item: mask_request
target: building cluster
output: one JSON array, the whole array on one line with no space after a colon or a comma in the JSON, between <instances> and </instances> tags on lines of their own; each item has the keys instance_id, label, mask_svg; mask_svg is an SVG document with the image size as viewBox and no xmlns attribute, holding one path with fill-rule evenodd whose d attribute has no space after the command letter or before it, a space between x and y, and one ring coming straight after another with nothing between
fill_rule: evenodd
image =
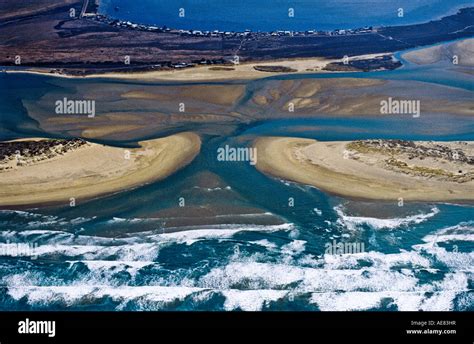
<instances>
[{"instance_id":1,"label":"building cluster","mask_svg":"<svg viewBox=\"0 0 474 344\"><path fill-rule=\"evenodd\" d=\"M85 17L119 28L125 28L143 31L173 33L183 36L206 37L245 38L271 36L326 36L337 36L361 34L367 34L377 31L373 26L354 29L338 29L330 31L322 31L312 30L300 31L280 30L268 32L253 32L250 30L246 30L242 32L213 30L182 30L172 29L165 26L147 25L134 23L130 21L124 21L110 18L104 15L88 13Z\"/></svg>"}]
</instances>

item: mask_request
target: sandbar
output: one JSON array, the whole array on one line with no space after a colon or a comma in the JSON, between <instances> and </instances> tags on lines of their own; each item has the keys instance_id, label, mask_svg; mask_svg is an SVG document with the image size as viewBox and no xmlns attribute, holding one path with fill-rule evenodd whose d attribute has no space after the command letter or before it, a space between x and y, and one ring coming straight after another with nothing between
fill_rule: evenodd
<instances>
[{"instance_id":1,"label":"sandbar","mask_svg":"<svg viewBox=\"0 0 474 344\"><path fill-rule=\"evenodd\" d=\"M48 148L38 147L40 142L48 139L35 138L33 148L36 154L31 154L32 148L21 150L18 156L4 156L0 168L0 206L39 205L51 203L62 203L69 204L74 197L74 202L122 191L163 179L167 177L191 162L200 151L201 141L199 135L189 132L184 132L167 137L139 142L139 148L122 148L103 145L81 140L60 142ZM4 152L9 150L5 147Z\"/></svg>"},{"instance_id":2,"label":"sandbar","mask_svg":"<svg viewBox=\"0 0 474 344\"><path fill-rule=\"evenodd\" d=\"M280 137L263 137L255 140L254 145L257 149L257 169L266 174L287 180L314 186L326 192L350 198L393 201L405 200L410 201L447 201L466 202L474 200L474 142L434 142L390 140L346 141L321 142L311 139Z\"/></svg>"}]
</instances>

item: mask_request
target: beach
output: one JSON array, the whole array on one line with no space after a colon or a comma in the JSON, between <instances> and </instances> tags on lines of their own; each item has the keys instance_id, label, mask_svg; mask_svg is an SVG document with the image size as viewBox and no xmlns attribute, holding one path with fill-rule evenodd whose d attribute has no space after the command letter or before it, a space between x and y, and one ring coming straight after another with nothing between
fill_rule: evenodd
<instances>
[{"instance_id":1,"label":"beach","mask_svg":"<svg viewBox=\"0 0 474 344\"><path fill-rule=\"evenodd\" d=\"M88 77L100 77L126 79L141 80L187 81L237 80L248 80L268 77L283 74L299 74L304 73L319 72L328 64L334 61L329 59L316 57L307 59L277 60L267 62L241 63L233 65L209 66L200 66L178 70L171 70L155 71L139 73L108 73L97 75L85 76ZM270 67L277 66L286 68L287 72L267 71L262 71L255 69L261 66Z\"/></svg>"},{"instance_id":2,"label":"beach","mask_svg":"<svg viewBox=\"0 0 474 344\"><path fill-rule=\"evenodd\" d=\"M35 155L24 153L32 150L31 145L17 156L2 159L0 173L0 206L12 206L55 203L69 204L73 198L75 203L87 199L122 191L165 178L191 162L200 150L201 141L199 136L190 132L186 132L163 138L139 142L140 148L123 148L107 146L93 143L82 140L74 141L60 141L48 148L41 147ZM35 144L49 140L36 138ZM13 144L26 140L9 142Z\"/></svg>"},{"instance_id":3,"label":"beach","mask_svg":"<svg viewBox=\"0 0 474 344\"><path fill-rule=\"evenodd\" d=\"M338 73L363 71L363 69L355 67L353 64L361 61L365 62L370 70L380 70L391 69L391 63L386 61L376 65L376 61L384 57L390 60L393 56L392 52L380 54L367 54L348 57L346 66L343 59L333 59L321 57L285 59L277 59L263 62L244 62L234 64L230 63L219 65L200 65L193 67L172 69L150 70L146 71L134 70L114 72L94 73L78 75L63 73L51 68L31 68L18 70L8 69L5 73L23 73L53 76L63 78L75 79L108 78L108 79L174 81L202 81L251 80L286 74Z\"/></svg>"},{"instance_id":4,"label":"beach","mask_svg":"<svg viewBox=\"0 0 474 344\"><path fill-rule=\"evenodd\" d=\"M254 144L258 152L257 169L264 173L283 179L314 186L330 193L351 198L391 201L397 202L401 199L408 201L472 201L474 197L474 164L448 158L450 154L463 154L472 159L474 148L473 142L459 143L434 143L417 141L413 149L410 142L395 144L394 148L389 148L390 142L386 143L382 140L366 141L352 141L320 142L310 139L279 137L264 137L256 140ZM439 151L448 154L430 157L431 151ZM424 152L417 155L417 149Z\"/></svg>"},{"instance_id":5,"label":"beach","mask_svg":"<svg viewBox=\"0 0 474 344\"><path fill-rule=\"evenodd\" d=\"M247 62L236 64L232 64L208 66L199 66L187 68L162 70L94 73L82 75L71 75L54 72L52 68L33 68L25 70L17 70L9 69L6 73L24 73L53 76L73 79L78 78L103 78L133 80L150 80L173 81L205 81L230 80L249 80L263 78L283 74L297 74L321 72L330 63L343 61L340 59L329 59L316 57L314 58L306 58L275 60L263 62ZM366 56L359 56L360 60Z\"/></svg>"},{"instance_id":6,"label":"beach","mask_svg":"<svg viewBox=\"0 0 474 344\"><path fill-rule=\"evenodd\" d=\"M470 67L474 66L474 38L470 38L453 42L442 44L420 49L416 49L408 52L402 55L403 58L413 63L421 65L431 64L439 62L446 61L454 65ZM453 58L456 57L456 60Z\"/></svg>"}]
</instances>

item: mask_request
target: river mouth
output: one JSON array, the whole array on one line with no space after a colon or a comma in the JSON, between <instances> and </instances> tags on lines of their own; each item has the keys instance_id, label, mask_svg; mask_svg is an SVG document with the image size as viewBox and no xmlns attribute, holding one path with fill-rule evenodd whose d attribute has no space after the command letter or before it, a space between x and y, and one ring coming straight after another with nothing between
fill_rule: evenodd
<instances>
[{"instance_id":1,"label":"river mouth","mask_svg":"<svg viewBox=\"0 0 474 344\"><path fill-rule=\"evenodd\" d=\"M1 138L5 140L21 137L74 137L91 128L64 125L45 121L49 101L61 93L86 95L108 89L100 116L114 114L111 121L129 120L128 115L145 118L142 128L89 139L121 147L133 147L137 141L192 130L202 135L202 149L194 161L167 179L104 197L81 202L72 207L68 204L42 207L0 210L1 292L1 307L10 310L305 310L472 310L473 223L474 211L472 204L455 204L435 202L381 202L338 197L309 186L266 176L248 162L218 160L218 149L224 147L250 147L255 138L263 136L292 136L327 141L370 139L430 140L439 141L474 140L474 122L471 116L453 112L466 107L448 108L453 111L427 111L419 118L403 115L382 116L378 113L359 114L313 113L311 108L293 117L282 110L302 79L312 79L304 84L308 93L321 85L311 81L320 79L327 87L335 76L284 76L247 82L231 82L235 103L220 97L209 106L199 98L199 92L190 92L195 116L205 107L214 115L227 115L214 121L189 122L171 121L157 127L153 113L166 112L177 104L166 97L176 85L104 80L58 80L47 76L2 75ZM386 89L401 94L409 88L411 96L429 94L461 102L472 96L472 81L451 71L436 72L443 67L417 67L408 64L398 71L350 75L351 79L384 79L387 84L367 85L357 91L348 86L342 93L353 96L358 101L367 94ZM139 89L161 97L159 102L146 99L128 102L127 114L116 110L125 103L120 95ZM269 110L262 110L255 101L257 95L272 102ZM22 256L11 255L12 245L21 245ZM290 86L273 98L275 85ZM345 82L349 75L337 75ZM414 80L416 87L408 86Z\"/></svg>"},{"instance_id":2,"label":"river mouth","mask_svg":"<svg viewBox=\"0 0 474 344\"><path fill-rule=\"evenodd\" d=\"M18 210L0 210L3 245L34 243L22 258L3 258L9 269L1 271L6 287L2 302L11 309L59 310L274 310L296 306L298 310L407 310L431 309L466 310L472 304L469 298L469 274L472 258L472 222L474 207L465 205L408 202L401 207L394 203L351 200L329 195L314 188L264 176L249 163L217 161L217 149L225 145L249 145L257 135L287 135L306 127L305 136L325 140L362 138L377 128L392 128L385 136L395 138L451 139L455 132L426 136L415 125L402 132L393 124L401 121L372 118L364 119L328 118L267 121L243 128L233 137L209 136L204 139L201 153L191 164L166 180L111 196L82 203L72 208L68 206ZM340 243L357 243L350 252L336 253ZM461 126L470 140L473 131L466 126L466 117L459 117ZM452 118L443 123L442 117L436 121L443 129ZM180 198L185 199L187 210L179 207ZM454 281L458 284L455 290L445 291ZM347 302L357 298L361 303ZM294 198L295 205L288 204Z\"/></svg>"}]
</instances>

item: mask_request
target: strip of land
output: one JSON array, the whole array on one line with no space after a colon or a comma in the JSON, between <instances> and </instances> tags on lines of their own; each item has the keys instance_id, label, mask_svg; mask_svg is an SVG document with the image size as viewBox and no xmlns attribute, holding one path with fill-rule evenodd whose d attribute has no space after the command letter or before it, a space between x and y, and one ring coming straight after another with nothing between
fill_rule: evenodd
<instances>
[{"instance_id":1,"label":"strip of land","mask_svg":"<svg viewBox=\"0 0 474 344\"><path fill-rule=\"evenodd\" d=\"M91 69L87 72L76 73L61 69L51 68L33 68L21 69L8 68L5 73L13 73L47 75L66 78L100 78L140 80L175 81L205 81L228 80L250 80L285 74L301 74L347 72L378 71L395 69L403 65L394 58L392 53L388 54L374 54L355 56L346 59L330 59L322 57L272 60L267 62L247 62L236 64L228 64L211 66L203 65L177 69L169 68L160 68L143 71L134 69L113 71Z\"/></svg>"},{"instance_id":2,"label":"strip of land","mask_svg":"<svg viewBox=\"0 0 474 344\"><path fill-rule=\"evenodd\" d=\"M283 179L314 186L330 193L352 198L370 199L390 201L397 201L401 198L408 201L452 201L461 202L474 200L474 142L435 142L388 140L374 140L343 142L320 142L310 139L279 137L264 137L256 140L254 144L257 149L257 168L262 172Z\"/></svg>"},{"instance_id":3,"label":"strip of land","mask_svg":"<svg viewBox=\"0 0 474 344\"><path fill-rule=\"evenodd\" d=\"M92 70L88 73L70 73L66 70L60 70L53 68L7 69L6 73L21 73L46 75L68 78L98 78L96 77L115 79L146 80L179 81L202 81L225 80L249 80L273 76L280 74L296 74L320 72L330 63L337 63L340 59L310 58L304 59L293 59L277 60L266 62L248 62L236 64L227 64L219 66L206 66L200 65L190 68L175 69L169 68L143 71L131 69L127 71L105 71Z\"/></svg>"},{"instance_id":4,"label":"strip of land","mask_svg":"<svg viewBox=\"0 0 474 344\"><path fill-rule=\"evenodd\" d=\"M231 72L232 63L237 55L243 66L247 63L256 64L250 68L262 74L269 73L292 72L293 68L279 62L297 59L308 59L319 58L329 60L372 54L384 54L466 37L473 37L474 28L471 24L474 18L474 7L461 9L458 13L426 23L402 26L357 28L330 32L316 31L251 32L214 34L194 30L190 33L179 30L149 27L144 25L125 23L98 15L95 2L89 1L90 7L82 17L85 0L56 0L51 4L46 0L18 2L11 0L0 0L1 7L8 15L0 25L0 65L41 71L48 70L55 74L72 75L78 76L108 73L132 73L156 71L172 72L203 67L198 73L211 71L219 76ZM389 58L355 63L351 66L341 65L331 65L329 70L374 70L397 67ZM271 62L271 67L257 68L263 63ZM75 9L77 16L70 17L71 8ZM131 59L129 64L124 61L127 56ZM317 69L311 64L307 69ZM19 65L17 57L22 58Z\"/></svg>"},{"instance_id":5,"label":"strip of land","mask_svg":"<svg viewBox=\"0 0 474 344\"><path fill-rule=\"evenodd\" d=\"M52 203L60 203L69 204L71 197L77 201L122 191L165 178L191 162L200 151L201 141L199 136L189 131L163 138L139 142L140 148L119 148L88 142L81 139L67 140L36 139L18 140L0 143L0 206L41 205Z\"/></svg>"}]
</instances>

